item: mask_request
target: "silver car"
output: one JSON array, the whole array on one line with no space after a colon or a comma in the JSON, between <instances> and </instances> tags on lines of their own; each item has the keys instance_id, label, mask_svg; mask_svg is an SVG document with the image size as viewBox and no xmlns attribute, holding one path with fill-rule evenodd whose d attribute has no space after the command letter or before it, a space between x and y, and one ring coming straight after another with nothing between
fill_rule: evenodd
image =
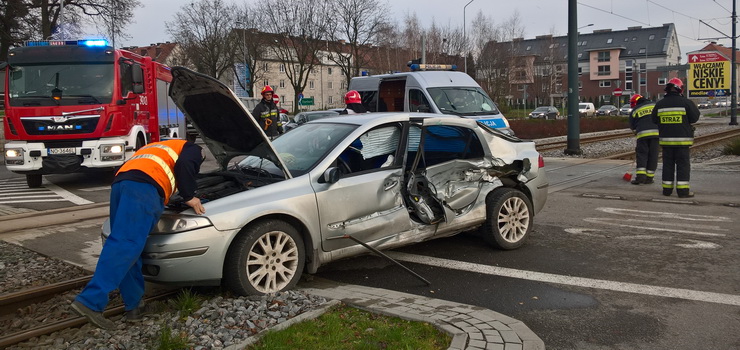
<instances>
[{"instance_id":1,"label":"silver car","mask_svg":"<svg viewBox=\"0 0 740 350\"><path fill-rule=\"evenodd\" d=\"M500 249L516 249L525 242L533 228L535 215L545 205L548 184L542 159L533 142L518 139L470 119L448 116L399 112L356 115L351 118L327 118L310 122L271 142L231 91L215 79L176 66L170 96L190 119L221 166L220 170L200 175L197 196L205 202L206 215L197 215L175 194L148 240L143 255L145 277L152 282L191 285L224 285L239 295L272 293L293 287L304 272L315 273L320 266L331 261L370 252L360 242L381 251L476 229L489 244ZM103 235L109 235L109 228L104 224Z\"/></svg>"}]
</instances>

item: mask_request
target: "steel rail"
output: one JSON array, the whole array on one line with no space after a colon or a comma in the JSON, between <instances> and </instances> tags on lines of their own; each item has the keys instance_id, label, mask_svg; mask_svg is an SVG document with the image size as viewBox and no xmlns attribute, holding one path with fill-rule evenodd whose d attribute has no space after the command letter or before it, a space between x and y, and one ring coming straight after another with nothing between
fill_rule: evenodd
<instances>
[{"instance_id":1,"label":"steel rail","mask_svg":"<svg viewBox=\"0 0 740 350\"><path fill-rule=\"evenodd\" d=\"M31 288L24 290L3 295L0 296L0 315L6 315L14 313L18 309L26 306L32 304L47 300L54 296L83 286L89 282L92 276L84 276L44 286Z\"/></svg>"}]
</instances>

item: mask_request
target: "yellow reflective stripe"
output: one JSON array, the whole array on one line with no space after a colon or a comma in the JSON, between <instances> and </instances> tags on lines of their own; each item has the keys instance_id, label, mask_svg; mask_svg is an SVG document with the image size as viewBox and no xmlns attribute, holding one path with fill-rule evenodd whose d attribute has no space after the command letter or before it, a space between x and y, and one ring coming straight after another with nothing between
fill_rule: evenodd
<instances>
[{"instance_id":1,"label":"yellow reflective stripe","mask_svg":"<svg viewBox=\"0 0 740 350\"><path fill-rule=\"evenodd\" d=\"M659 134L658 130L652 129L648 129L650 130L645 130L641 131L636 134L636 138L640 138L652 136L658 136Z\"/></svg>"},{"instance_id":2,"label":"yellow reflective stripe","mask_svg":"<svg viewBox=\"0 0 740 350\"><path fill-rule=\"evenodd\" d=\"M658 141L660 145L675 146L689 146L693 145L693 139L691 138L662 138Z\"/></svg>"},{"instance_id":3,"label":"yellow reflective stripe","mask_svg":"<svg viewBox=\"0 0 740 350\"><path fill-rule=\"evenodd\" d=\"M662 186L662 188L669 189L673 189L673 183L668 181L663 181Z\"/></svg>"},{"instance_id":4,"label":"yellow reflective stripe","mask_svg":"<svg viewBox=\"0 0 740 350\"><path fill-rule=\"evenodd\" d=\"M633 114L633 117L639 118L652 113L654 106L650 105L652 106L646 106L638 108Z\"/></svg>"},{"instance_id":5,"label":"yellow reflective stripe","mask_svg":"<svg viewBox=\"0 0 740 350\"><path fill-rule=\"evenodd\" d=\"M158 148L166 151L168 154L173 160L175 163L178 159L179 155L170 147L165 145L159 144L152 144L141 148L140 150L151 148Z\"/></svg>"},{"instance_id":6,"label":"yellow reflective stripe","mask_svg":"<svg viewBox=\"0 0 740 350\"><path fill-rule=\"evenodd\" d=\"M132 157L130 160L139 159L149 159L155 161L163 170L166 174L170 182L171 186L171 191L174 191L176 187L175 178L173 173L168 164L161 158L155 155L149 154L143 154Z\"/></svg>"}]
</instances>

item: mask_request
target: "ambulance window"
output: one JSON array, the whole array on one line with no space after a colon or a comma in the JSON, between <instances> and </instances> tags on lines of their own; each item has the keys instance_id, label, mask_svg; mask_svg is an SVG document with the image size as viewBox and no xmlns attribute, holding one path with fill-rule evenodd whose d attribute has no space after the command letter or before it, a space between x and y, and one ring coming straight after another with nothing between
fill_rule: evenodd
<instances>
[{"instance_id":1,"label":"ambulance window","mask_svg":"<svg viewBox=\"0 0 740 350\"><path fill-rule=\"evenodd\" d=\"M415 89L410 89L409 91L408 108L410 112L432 113L429 102L421 90Z\"/></svg>"}]
</instances>

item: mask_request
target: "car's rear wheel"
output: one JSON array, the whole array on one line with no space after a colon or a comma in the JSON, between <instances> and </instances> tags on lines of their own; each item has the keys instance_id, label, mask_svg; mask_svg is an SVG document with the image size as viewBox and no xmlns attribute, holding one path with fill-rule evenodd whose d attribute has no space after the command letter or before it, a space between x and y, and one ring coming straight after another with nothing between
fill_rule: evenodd
<instances>
[{"instance_id":1,"label":"car's rear wheel","mask_svg":"<svg viewBox=\"0 0 740 350\"><path fill-rule=\"evenodd\" d=\"M523 245L528 237L533 225L533 213L531 201L525 194L518 190L511 188L498 188L488 195L486 200L487 214L486 223L483 227L483 237L486 242L497 248L506 250L515 249Z\"/></svg>"},{"instance_id":2,"label":"car's rear wheel","mask_svg":"<svg viewBox=\"0 0 740 350\"><path fill-rule=\"evenodd\" d=\"M287 290L296 285L302 273L305 262L305 250L302 238L294 227L287 223L275 220L269 220L257 223L251 226L237 237L229 249L224 264L224 282L227 288L240 295L258 295L272 293Z\"/></svg>"}]
</instances>

